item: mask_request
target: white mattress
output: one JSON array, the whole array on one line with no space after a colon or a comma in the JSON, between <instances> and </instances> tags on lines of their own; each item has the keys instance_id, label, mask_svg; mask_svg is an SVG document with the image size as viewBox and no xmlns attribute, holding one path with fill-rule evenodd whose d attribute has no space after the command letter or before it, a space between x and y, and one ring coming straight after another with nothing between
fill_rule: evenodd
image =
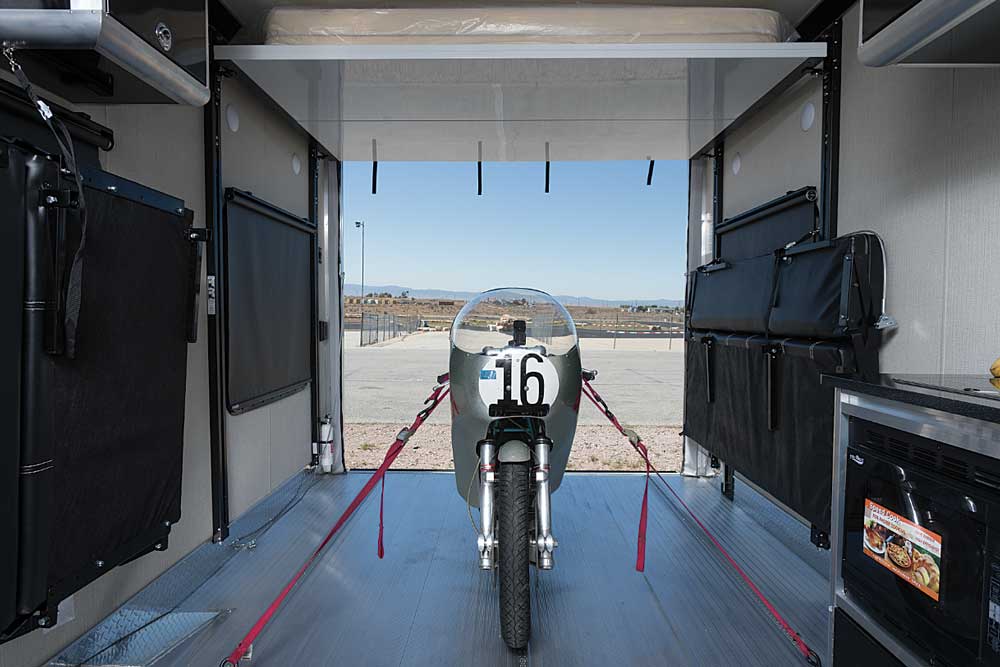
<instances>
[{"instance_id":1,"label":"white mattress","mask_svg":"<svg viewBox=\"0 0 1000 667\"><path fill-rule=\"evenodd\" d=\"M772 11L755 9L636 6L599 6L563 5L556 6L395 9L360 9L278 8L271 10L266 23L266 43L287 45L352 44L397 45L401 44L536 43L694 43L781 42L794 38L794 31L781 15Z\"/></svg>"}]
</instances>

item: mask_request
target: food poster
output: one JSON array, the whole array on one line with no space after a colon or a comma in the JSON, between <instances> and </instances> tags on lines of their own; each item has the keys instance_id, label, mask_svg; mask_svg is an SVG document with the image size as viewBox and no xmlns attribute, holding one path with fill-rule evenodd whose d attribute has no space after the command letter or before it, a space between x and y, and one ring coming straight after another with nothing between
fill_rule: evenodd
<instances>
[{"instance_id":1,"label":"food poster","mask_svg":"<svg viewBox=\"0 0 1000 667\"><path fill-rule=\"evenodd\" d=\"M934 600L939 600L941 569L942 536L916 524L902 516L866 498L865 503L863 550L866 555Z\"/></svg>"}]
</instances>

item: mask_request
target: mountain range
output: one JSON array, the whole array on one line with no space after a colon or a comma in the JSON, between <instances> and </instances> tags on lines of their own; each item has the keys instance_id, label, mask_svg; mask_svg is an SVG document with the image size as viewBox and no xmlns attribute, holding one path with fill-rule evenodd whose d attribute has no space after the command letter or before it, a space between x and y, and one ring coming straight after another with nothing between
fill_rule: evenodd
<instances>
[{"instance_id":1,"label":"mountain range","mask_svg":"<svg viewBox=\"0 0 1000 667\"><path fill-rule=\"evenodd\" d=\"M477 296L478 292L432 289L419 289L396 285L365 285L365 292L369 294L390 293L396 297L406 290L411 298L429 299L443 299L468 300ZM633 305L678 307L684 304L682 300L664 299L600 299L586 296L552 295L564 305L599 307L615 307L625 304ZM361 288L359 284L346 283L345 288L345 296L361 296Z\"/></svg>"}]
</instances>

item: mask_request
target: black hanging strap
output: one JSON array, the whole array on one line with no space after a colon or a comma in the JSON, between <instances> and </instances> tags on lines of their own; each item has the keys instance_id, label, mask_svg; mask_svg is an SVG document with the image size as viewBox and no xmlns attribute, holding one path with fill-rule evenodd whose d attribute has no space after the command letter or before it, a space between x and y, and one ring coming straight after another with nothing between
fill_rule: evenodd
<instances>
[{"instance_id":1,"label":"black hanging strap","mask_svg":"<svg viewBox=\"0 0 1000 667\"><path fill-rule=\"evenodd\" d=\"M713 349L714 341L710 336L706 336L701 339L705 359L706 379L706 398L708 403L714 402L713 365Z\"/></svg>"},{"instance_id":2,"label":"black hanging strap","mask_svg":"<svg viewBox=\"0 0 1000 667\"><path fill-rule=\"evenodd\" d=\"M87 226L86 221L86 210L82 177L78 168L72 139L64 123L52 113L50 106L35 94L32 84L15 58L13 47L5 46L3 51L12 71L26 95L52 133L60 151L63 163L62 172L73 176L77 188L76 207L79 212L81 229L80 242L71 263L64 305L65 355L70 358L75 358L77 341L76 336L82 297L82 279Z\"/></svg>"}]
</instances>

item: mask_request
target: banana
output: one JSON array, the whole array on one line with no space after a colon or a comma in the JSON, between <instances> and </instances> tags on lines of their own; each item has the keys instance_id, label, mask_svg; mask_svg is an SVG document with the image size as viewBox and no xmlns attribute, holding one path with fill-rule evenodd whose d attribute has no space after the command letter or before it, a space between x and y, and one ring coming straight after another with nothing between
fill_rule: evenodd
<instances>
[{"instance_id":1,"label":"banana","mask_svg":"<svg viewBox=\"0 0 1000 667\"><path fill-rule=\"evenodd\" d=\"M990 369L991 374L995 378L1000 378L1000 358L998 358L992 365Z\"/></svg>"},{"instance_id":2,"label":"banana","mask_svg":"<svg viewBox=\"0 0 1000 667\"><path fill-rule=\"evenodd\" d=\"M991 377L990 382L995 389L1000 390L1000 378L992 378Z\"/></svg>"}]
</instances>

